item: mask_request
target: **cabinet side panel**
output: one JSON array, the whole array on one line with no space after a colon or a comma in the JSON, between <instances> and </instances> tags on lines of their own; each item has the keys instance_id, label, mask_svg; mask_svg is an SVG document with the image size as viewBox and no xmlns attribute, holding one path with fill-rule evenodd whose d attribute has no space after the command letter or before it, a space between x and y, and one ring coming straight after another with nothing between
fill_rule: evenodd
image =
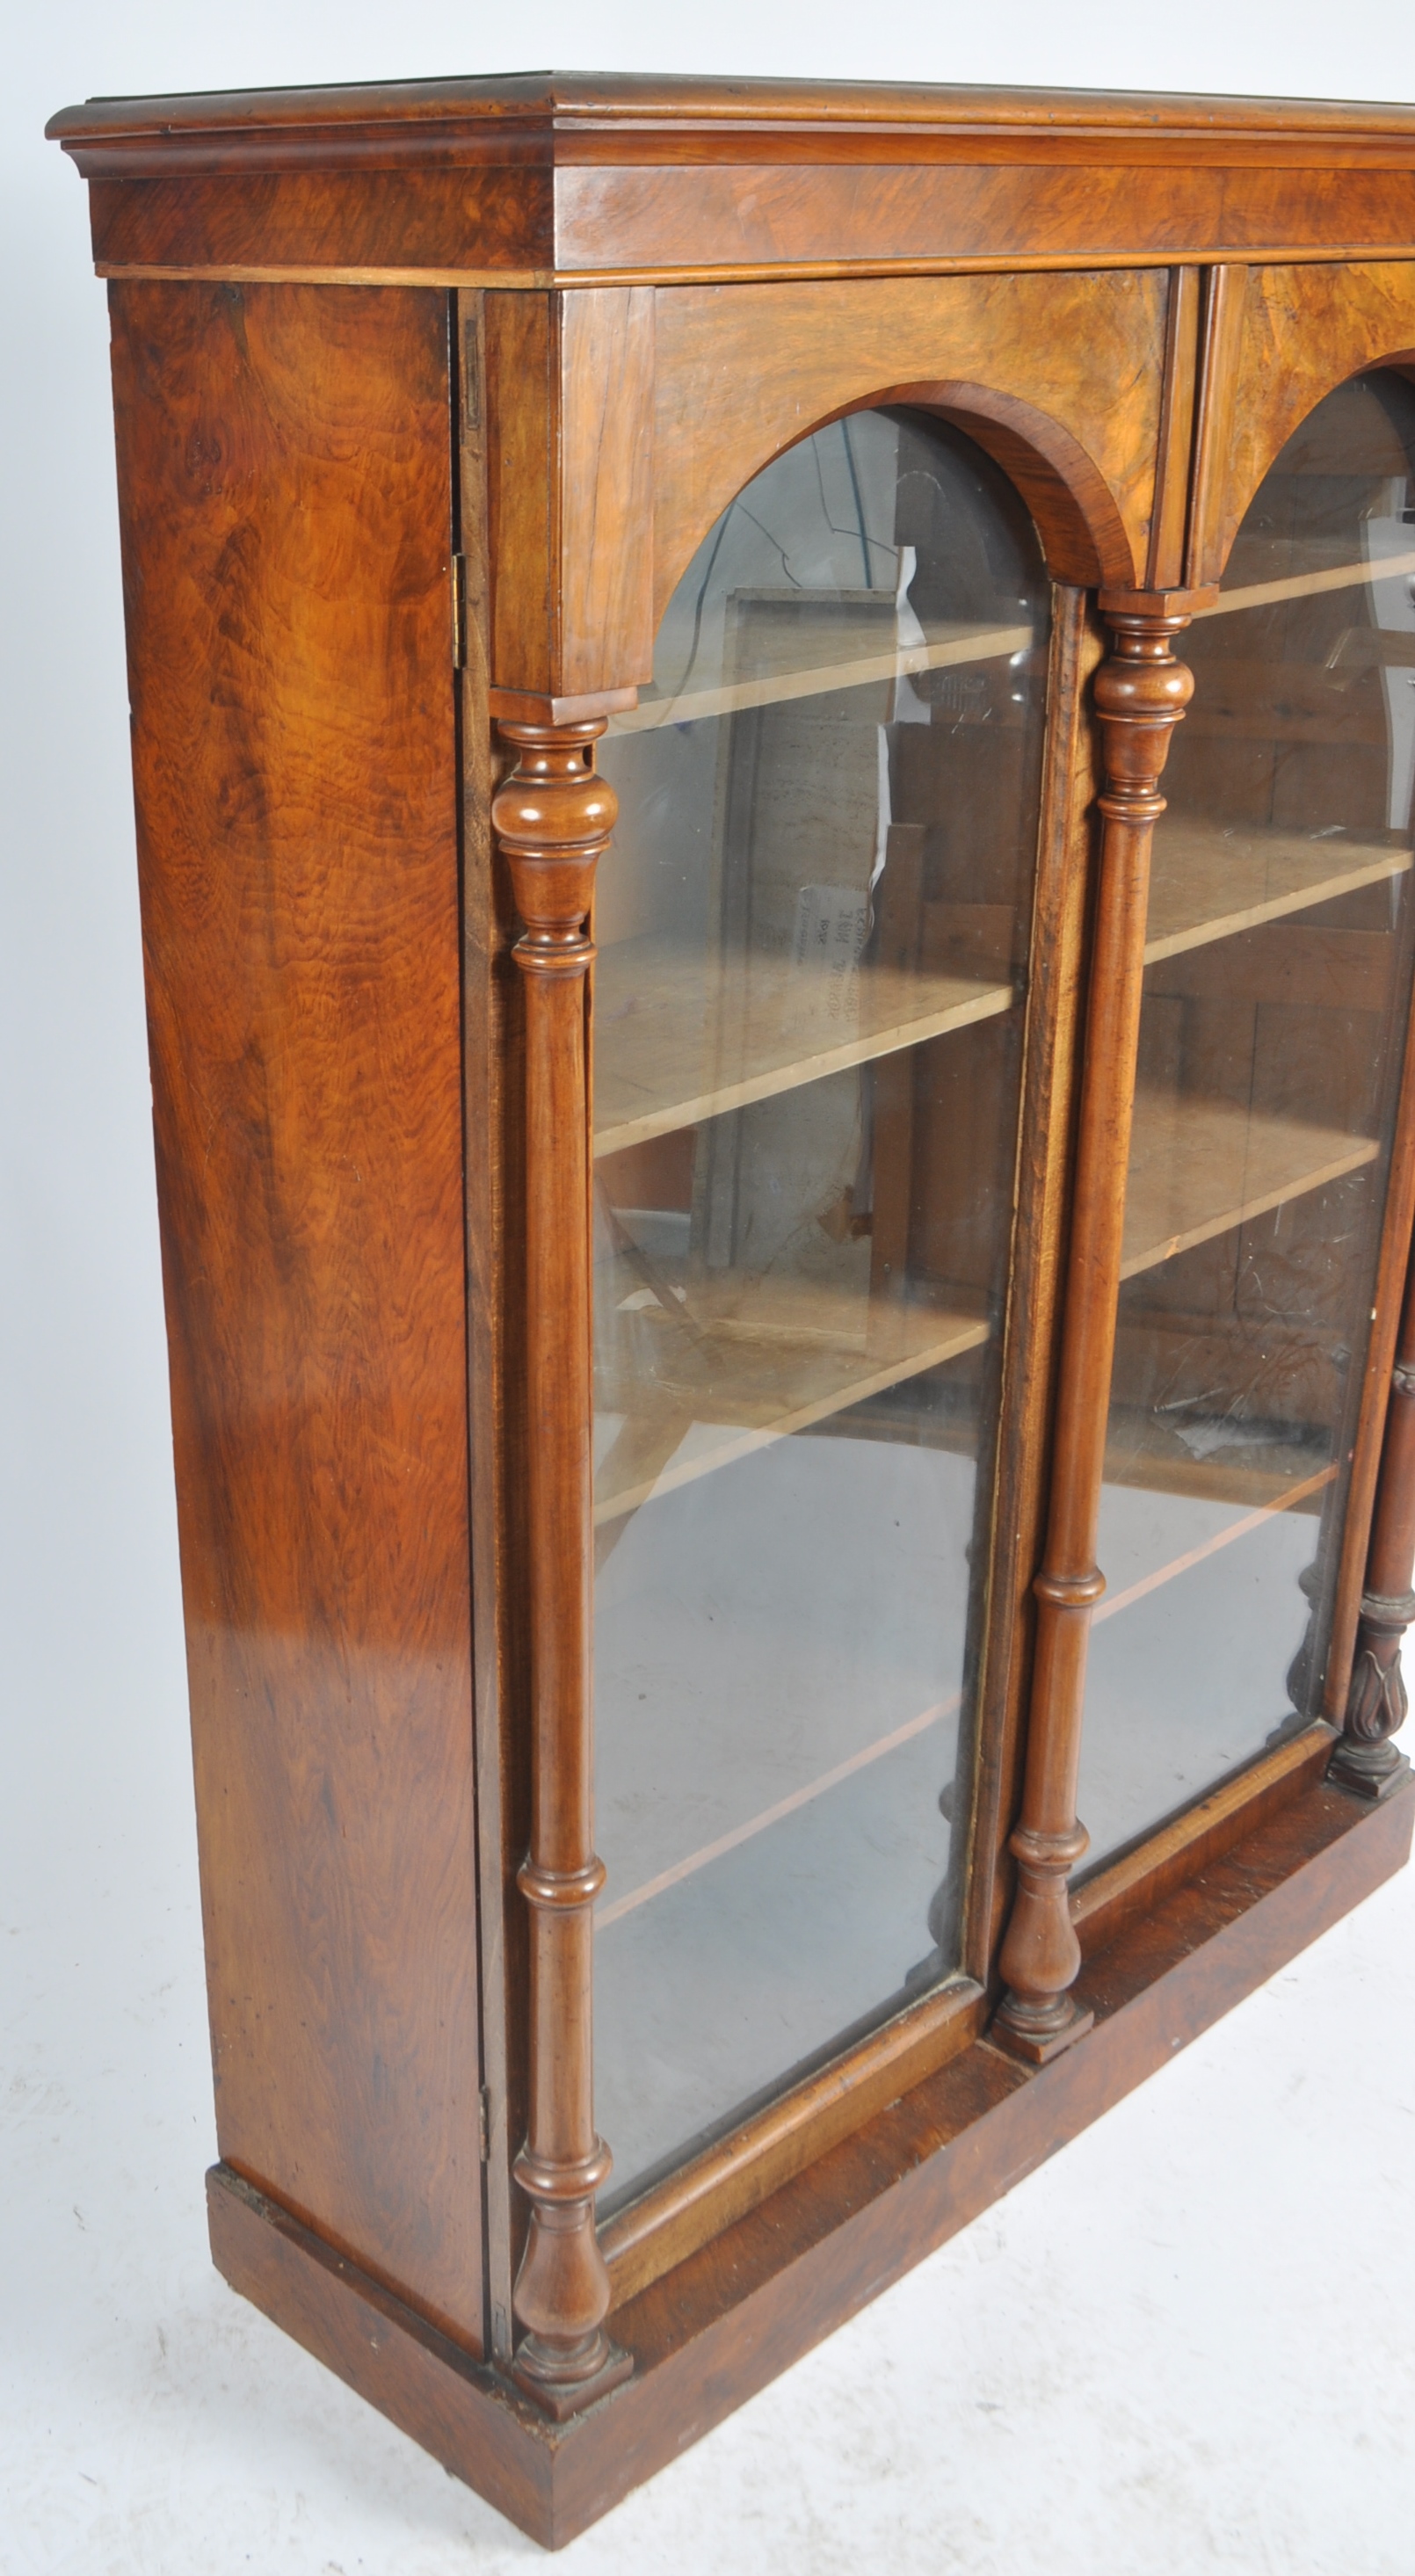
<instances>
[{"instance_id":1,"label":"cabinet side panel","mask_svg":"<svg viewBox=\"0 0 1415 2576\"><path fill-rule=\"evenodd\" d=\"M450 452L446 298L432 291L134 284L113 290L114 363L150 1039L219 2138L223 2157L477 2350L482 2316L455 775L449 610Z\"/></svg>"}]
</instances>

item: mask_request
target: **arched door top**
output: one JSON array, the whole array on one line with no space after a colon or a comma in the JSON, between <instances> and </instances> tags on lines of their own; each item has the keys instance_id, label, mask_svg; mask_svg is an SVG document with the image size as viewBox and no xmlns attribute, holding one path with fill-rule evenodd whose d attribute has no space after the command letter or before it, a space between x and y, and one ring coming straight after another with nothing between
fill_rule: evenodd
<instances>
[{"instance_id":1,"label":"arched door top","mask_svg":"<svg viewBox=\"0 0 1415 2576\"><path fill-rule=\"evenodd\" d=\"M1191 528L1189 580L1196 588L1220 580L1241 522L1279 452L1325 396L1355 375L1381 368L1415 369L1415 260L1218 269L1211 275Z\"/></svg>"},{"instance_id":2,"label":"arched door top","mask_svg":"<svg viewBox=\"0 0 1415 2576\"><path fill-rule=\"evenodd\" d=\"M966 429L1016 483L1033 513L1054 578L1127 587L1143 581L1156 484L1169 272L1123 272L1092 275L987 276L660 290L656 332L654 600L659 613L709 526L752 475L807 432L856 409L899 403L936 410Z\"/></svg>"}]
</instances>

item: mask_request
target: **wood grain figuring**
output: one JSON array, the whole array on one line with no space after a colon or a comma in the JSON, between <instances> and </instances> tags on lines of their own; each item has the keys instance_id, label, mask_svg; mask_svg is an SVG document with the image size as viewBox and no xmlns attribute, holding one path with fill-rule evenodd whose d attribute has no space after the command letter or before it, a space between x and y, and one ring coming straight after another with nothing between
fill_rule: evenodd
<instances>
[{"instance_id":1,"label":"wood grain figuring","mask_svg":"<svg viewBox=\"0 0 1415 2576\"><path fill-rule=\"evenodd\" d=\"M796 152L764 154L760 140L721 166L638 167L639 153L612 155L630 166L476 166L397 166L394 152L334 151L311 167L172 173L173 152L147 151L153 169L90 178L93 259L107 273L237 278L323 274L369 283L645 286L704 274L742 283L782 276L916 275L1128 268L1244 258L1272 262L1406 254L1415 236L1415 183L1408 168L1321 169L1299 165L1252 170L1170 151L1138 158L1096 145L1036 164L1038 150L955 153L942 168L877 148L842 167L799 165Z\"/></svg>"},{"instance_id":2,"label":"wood grain figuring","mask_svg":"<svg viewBox=\"0 0 1415 2576\"><path fill-rule=\"evenodd\" d=\"M491 538L490 688L492 711L513 721L572 722L634 703L635 683L652 676L652 626L654 297L649 290L602 289L571 296L497 293L486 298L487 473Z\"/></svg>"},{"instance_id":3,"label":"wood grain figuring","mask_svg":"<svg viewBox=\"0 0 1415 2576\"><path fill-rule=\"evenodd\" d=\"M1089 265L1404 253L1415 239L1415 137L1396 109L1034 92L747 83L680 85L551 74L490 80L96 102L58 114L48 127L91 181L96 258L111 266L194 270L310 267L371 282L548 284L597 275L608 285L705 272L745 278L795 272Z\"/></svg>"},{"instance_id":4,"label":"wood grain figuring","mask_svg":"<svg viewBox=\"0 0 1415 2576\"><path fill-rule=\"evenodd\" d=\"M634 2406L649 2410L661 2370L674 2373L661 2401L673 2410L679 2446L696 2426L712 2380L731 2350L737 2370L772 2375L804 2326L818 2334L838 2319L846 2300L871 2294L995 2198L1000 2180L1016 2181L1086 2120L1108 2107L1345 1909L1344 1890L1377 1882L1400 1864L1408 1845L1407 1809L1369 1853L1360 1837L1362 1813L1319 1785L1282 1809L1084 1969L1082 1990L1097 2026L1074 2050L1028 2074L987 2043L966 2051L713 2245L615 2314L615 2330L634 2348L639 2375ZM1355 1845L1336 1808L1343 1802L1359 1817ZM718 2323L730 2298L734 2331Z\"/></svg>"},{"instance_id":5,"label":"wood grain figuring","mask_svg":"<svg viewBox=\"0 0 1415 2576\"><path fill-rule=\"evenodd\" d=\"M637 684L652 678L655 624L652 587L655 496L654 403L655 296L651 289L614 287L577 293L561 299L559 485L560 557L564 570L555 689L564 696Z\"/></svg>"},{"instance_id":6,"label":"wood grain figuring","mask_svg":"<svg viewBox=\"0 0 1415 2576\"><path fill-rule=\"evenodd\" d=\"M1150 591L1178 587L1184 580L1193 427L1197 394L1199 339L1202 297L1200 272L1194 267L1178 267L1170 273L1156 472L1156 491L1144 585Z\"/></svg>"},{"instance_id":7,"label":"wood grain figuring","mask_svg":"<svg viewBox=\"0 0 1415 2576\"><path fill-rule=\"evenodd\" d=\"M489 293L484 302L486 450L489 576L489 686L507 691L551 694L559 640L560 528L555 458L559 364L559 309L550 295Z\"/></svg>"},{"instance_id":8,"label":"wood grain figuring","mask_svg":"<svg viewBox=\"0 0 1415 2576\"><path fill-rule=\"evenodd\" d=\"M483 2339L460 1107L456 808L448 624L451 512L446 302L437 294L140 286L112 291L113 356L147 990L218 2128L222 2156L476 2351Z\"/></svg>"},{"instance_id":9,"label":"wood grain figuring","mask_svg":"<svg viewBox=\"0 0 1415 2576\"><path fill-rule=\"evenodd\" d=\"M1202 314L1191 487L1187 521L1185 579L1191 587L1212 584L1219 575L1209 567L1225 562L1238 522L1235 518L1225 539L1218 524L1223 511L1238 384L1244 296L1249 272L1241 263L1209 267L1202 280Z\"/></svg>"},{"instance_id":10,"label":"wood grain figuring","mask_svg":"<svg viewBox=\"0 0 1415 2576\"><path fill-rule=\"evenodd\" d=\"M530 168L480 168L447 170L339 169L95 179L89 184L93 258L111 272L147 267L200 274L215 267L245 275L251 268L361 270L380 283L382 272L425 273L429 285L466 272L541 271L553 266L553 184L549 172Z\"/></svg>"},{"instance_id":11,"label":"wood grain figuring","mask_svg":"<svg viewBox=\"0 0 1415 2576\"><path fill-rule=\"evenodd\" d=\"M604 2405L562 2425L548 2420L220 2167L208 2178L213 2254L226 2278L374 2405L546 2545L563 2545L990 2204L1260 1984L1406 1861L1415 1794L1368 1807L1320 1785L1295 1798L1111 1944L1082 1974L1096 2027L1080 2045L1032 2072L984 2042L966 2049L614 2315L615 2331L635 2353L636 2375Z\"/></svg>"},{"instance_id":12,"label":"wood grain figuring","mask_svg":"<svg viewBox=\"0 0 1415 2576\"><path fill-rule=\"evenodd\" d=\"M1370 367L1415 364L1415 257L1388 261L1249 267L1227 272L1211 311L1193 513L1194 541L1189 578L1194 584L1219 580L1244 513L1281 448L1322 398L1347 378Z\"/></svg>"},{"instance_id":13,"label":"wood grain figuring","mask_svg":"<svg viewBox=\"0 0 1415 2576\"><path fill-rule=\"evenodd\" d=\"M737 286L788 281L799 283L869 282L942 276L1043 275L1076 270L1077 256L1064 251L1037 253L1030 257L981 255L934 260L815 261L746 265L705 262L655 273L638 268L602 268L585 272L545 266L491 268L469 263L407 267L316 262L213 261L187 265L177 261L93 261L95 276L168 282L431 286L462 293L478 289L522 292L673 285ZM1372 246L1324 241L1317 245L1268 244L1251 255L1261 265L1329 262L1334 255L1364 259ZM1173 248L1161 254L1133 250L1088 255L1083 265L1090 274L1171 267Z\"/></svg>"},{"instance_id":14,"label":"wood grain figuring","mask_svg":"<svg viewBox=\"0 0 1415 2576\"><path fill-rule=\"evenodd\" d=\"M512 2278L520 2247L510 2165L526 2126L522 2050L512 2041L524 2025L527 1972L524 1908L514 1887L514 1863L529 1839L528 1776L517 1718L529 1695L523 1598L524 1537L516 1513L522 1497L510 1462L524 1450L522 1333L526 1300L516 1252L524 1231L516 1185L525 1154L515 1129L524 1085L508 997L519 981L508 954L518 929L506 871L495 864L490 809L494 780L493 747L487 716L490 578L488 561L484 307L480 294L456 299L458 544L464 569L459 739L462 789L463 1073L468 1311L473 1673L475 1714L487 2227L486 2255L489 2358L504 2367L513 2353Z\"/></svg>"},{"instance_id":15,"label":"wood grain figuring","mask_svg":"<svg viewBox=\"0 0 1415 2576\"><path fill-rule=\"evenodd\" d=\"M1159 424L1167 281L1159 275L1122 274L1064 277L956 278L764 286L745 296L712 286L663 288L657 298L655 617L660 615L696 547L730 499L776 454L815 426L854 407L894 400L938 408L978 440L1017 481L1039 527L1054 576L1066 581L1133 583L1141 577L1148 550Z\"/></svg>"},{"instance_id":16,"label":"wood grain figuring","mask_svg":"<svg viewBox=\"0 0 1415 2576\"><path fill-rule=\"evenodd\" d=\"M1360 251L1404 252L1415 238L1415 184L1409 169L1324 171L1316 189L1311 167L1233 171L1168 157L1154 165L1117 166L1118 155L1098 154L1089 162L1036 168L1001 159L945 167L763 168L754 160L739 168L557 168L555 175L555 261L559 271L640 270L661 276L707 263L765 270L826 259L843 264L908 261L943 268L982 256L1024 269L1041 245L1084 268L1107 255L1188 261L1341 246Z\"/></svg>"},{"instance_id":17,"label":"wood grain figuring","mask_svg":"<svg viewBox=\"0 0 1415 2576\"><path fill-rule=\"evenodd\" d=\"M1172 655L1172 639L1189 621L1156 605L1151 609L1107 610L1115 650L1097 671L1092 692L1101 727L1106 786L1100 799L1101 871L1091 969L1047 1542L1036 1583L1037 1633L1021 1816L1008 1845L1018 1865L1018 1887L998 1964L1008 1989L993 2028L998 2043L1040 2064L1084 2035L1089 2019L1069 1994L1081 1959L1067 1904L1067 1876L1088 1845L1075 1811L1090 1610L1104 1588L1095 1553L1126 1205L1126 1169L1138 1039L1151 840L1165 802L1157 790L1173 732L1192 694L1192 676Z\"/></svg>"},{"instance_id":18,"label":"wood grain figuring","mask_svg":"<svg viewBox=\"0 0 1415 2576\"><path fill-rule=\"evenodd\" d=\"M589 1211L588 970L595 951L586 930L597 860L608 844L617 809L613 792L593 771L598 722L570 728L502 727L517 759L492 801L492 820L526 929L512 952L526 982L525 1156L527 1443L526 1463L531 1661L532 1825L529 1852L516 1877L531 1914L528 2130L514 2173L531 2206L531 2224L512 2299L524 2332L512 2366L517 2379L549 2413L563 2417L597 2400L632 2367L604 2334L610 2284L594 2235L593 2206L612 2165L593 2125L592 1914L605 1869L593 1852L590 1605L591 1351Z\"/></svg>"}]
</instances>

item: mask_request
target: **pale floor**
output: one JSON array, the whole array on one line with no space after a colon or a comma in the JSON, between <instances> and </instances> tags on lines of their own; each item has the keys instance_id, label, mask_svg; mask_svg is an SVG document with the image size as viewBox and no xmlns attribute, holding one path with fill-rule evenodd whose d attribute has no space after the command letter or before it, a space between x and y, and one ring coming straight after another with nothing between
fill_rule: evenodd
<instances>
[{"instance_id":1,"label":"pale floor","mask_svg":"<svg viewBox=\"0 0 1415 2576\"><path fill-rule=\"evenodd\" d=\"M1415 2370L1415 1878L1407 1874L958 2239L563 2555L584 2576L762 2576L886 2563L909 2576L1126 2576L1143 2569L1409 2576L1415 2565L1410 2391ZM178 1677L158 1652L143 1679L119 1674L82 1726L40 1684L11 1703L3 1889L3 2197L0 2201L0 2569L10 2576L487 2576L534 2560L533 2546L307 2359L215 2278L204 2249L200 2174L213 2149Z\"/></svg>"}]
</instances>

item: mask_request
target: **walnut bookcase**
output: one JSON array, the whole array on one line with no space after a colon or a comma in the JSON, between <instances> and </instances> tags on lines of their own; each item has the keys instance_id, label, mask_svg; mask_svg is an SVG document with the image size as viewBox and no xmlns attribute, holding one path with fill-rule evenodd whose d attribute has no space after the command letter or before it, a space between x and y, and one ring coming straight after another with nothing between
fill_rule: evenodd
<instances>
[{"instance_id":1,"label":"walnut bookcase","mask_svg":"<svg viewBox=\"0 0 1415 2576\"><path fill-rule=\"evenodd\" d=\"M1412 1837L1398 1643L1415 1609L1415 1139L1411 799L1415 776L1415 110L1259 101L536 76L87 104L50 125L89 183L96 264L109 283L146 971L218 2127L211 2244L230 2282L542 2541L567 2540L1047 2155L1403 1863Z\"/></svg>"}]
</instances>

